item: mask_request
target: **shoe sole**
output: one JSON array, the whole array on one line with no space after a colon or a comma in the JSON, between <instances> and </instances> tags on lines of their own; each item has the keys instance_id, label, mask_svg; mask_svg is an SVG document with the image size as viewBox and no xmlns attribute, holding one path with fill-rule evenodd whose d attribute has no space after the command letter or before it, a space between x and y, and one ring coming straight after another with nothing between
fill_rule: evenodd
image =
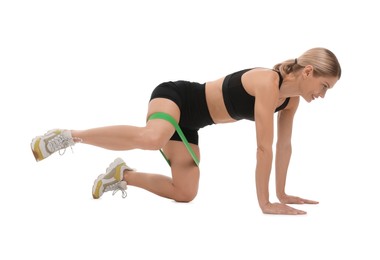
<instances>
[{"instance_id":1,"label":"shoe sole","mask_svg":"<svg viewBox=\"0 0 380 260\"><path fill-rule=\"evenodd\" d=\"M39 161L43 160L43 156L41 151L39 147L41 139L39 137L37 140L33 140L31 145L31 149L36 161L38 162Z\"/></svg>"},{"instance_id":2,"label":"shoe sole","mask_svg":"<svg viewBox=\"0 0 380 260\"><path fill-rule=\"evenodd\" d=\"M52 154L48 154L45 156L44 157L43 152L40 147L41 139L43 136L38 136L32 140L31 147L32 152L37 162L42 160L46 158ZM62 133L63 131L59 129L55 129L48 131L44 136L52 134L53 133L55 133L57 135Z\"/></svg>"},{"instance_id":3,"label":"shoe sole","mask_svg":"<svg viewBox=\"0 0 380 260\"><path fill-rule=\"evenodd\" d=\"M100 175L99 175L97 179L94 182L92 194L94 199L99 199L101 195L100 192L100 188L101 188L103 184L102 179L105 175L106 174L102 174Z\"/></svg>"},{"instance_id":4,"label":"shoe sole","mask_svg":"<svg viewBox=\"0 0 380 260\"><path fill-rule=\"evenodd\" d=\"M92 193L94 199L99 199L103 192L100 191L103 184L102 180L105 175L109 174L115 167L117 172L121 167L126 165L124 161L120 158L116 158L109 166L106 171L106 174L102 174L98 176L98 177L94 182ZM118 178L120 176L116 176L115 180L120 181L122 180Z\"/></svg>"}]
</instances>

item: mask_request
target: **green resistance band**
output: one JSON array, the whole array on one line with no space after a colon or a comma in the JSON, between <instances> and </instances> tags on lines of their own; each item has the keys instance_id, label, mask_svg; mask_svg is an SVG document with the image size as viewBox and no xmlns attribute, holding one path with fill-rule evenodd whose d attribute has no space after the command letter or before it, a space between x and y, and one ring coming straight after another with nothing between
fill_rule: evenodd
<instances>
[{"instance_id":1,"label":"green resistance band","mask_svg":"<svg viewBox=\"0 0 380 260\"><path fill-rule=\"evenodd\" d=\"M167 121L171 123L174 127L181 139L188 151L192 157L196 165L199 166L199 160L196 155L194 151L187 140L180 127L174 118L168 114L163 112L156 112L158 113L153 113L148 119L148 121L154 119L162 119ZM169 165L170 167L170 161L164 153L162 149L159 150Z\"/></svg>"}]
</instances>

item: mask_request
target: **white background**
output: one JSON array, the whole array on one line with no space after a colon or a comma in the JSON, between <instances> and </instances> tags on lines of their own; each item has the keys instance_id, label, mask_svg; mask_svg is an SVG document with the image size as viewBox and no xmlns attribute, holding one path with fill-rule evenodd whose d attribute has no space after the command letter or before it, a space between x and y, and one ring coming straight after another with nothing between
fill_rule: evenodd
<instances>
[{"instance_id":1,"label":"white background","mask_svg":"<svg viewBox=\"0 0 380 260\"><path fill-rule=\"evenodd\" d=\"M378 27L380 23L375 1L204 1L93 1L9 1L0 1L0 110L1 116L0 259L221 259L324 259L379 259L378 243L379 239L379 139L378 135L379 53ZM107 193L97 202L91 198L92 183L118 155L130 165L142 171L170 174L169 167L157 151L139 151L116 152L79 144L61 156L56 154L37 164L30 150L30 139L53 128L83 129L114 124L144 125L148 99L153 88L163 81L180 79L202 82L215 79L237 70L258 66L270 67L284 60L297 57L311 47L327 47L337 55L343 70L342 78L323 100L319 99L310 104L302 101L295 120L292 157L287 186L287 193L319 201L319 205L295 206L308 212L306 216L275 216L262 214L257 202L254 181L255 157L255 125L249 121L208 127L199 131L202 156L200 185L198 197L189 204L176 203L133 187L129 187L127 200ZM276 201L273 178L270 187L272 201Z\"/></svg>"}]
</instances>

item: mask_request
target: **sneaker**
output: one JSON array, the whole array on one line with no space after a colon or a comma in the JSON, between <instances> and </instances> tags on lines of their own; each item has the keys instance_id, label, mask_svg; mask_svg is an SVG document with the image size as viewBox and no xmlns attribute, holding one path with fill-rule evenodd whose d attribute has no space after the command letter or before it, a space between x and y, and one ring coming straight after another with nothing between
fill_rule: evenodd
<instances>
[{"instance_id":1,"label":"sneaker","mask_svg":"<svg viewBox=\"0 0 380 260\"><path fill-rule=\"evenodd\" d=\"M105 192L113 190L113 196L118 190L122 190L122 196L124 199L127 195L126 191L127 187L127 183L123 180L123 176L124 170L133 171L133 169L127 166L121 158L118 158L114 160L106 170L106 174L102 174L98 176L94 183L92 190L92 194L94 199L99 199L103 194Z\"/></svg>"},{"instance_id":2,"label":"sneaker","mask_svg":"<svg viewBox=\"0 0 380 260\"><path fill-rule=\"evenodd\" d=\"M71 131L59 129L55 129L49 131L42 136L38 136L33 139L31 143L31 148L34 156L37 162L42 160L48 157L57 151L61 150L74 145L75 144L74 140L71 135ZM66 151L64 150L62 154Z\"/></svg>"}]
</instances>

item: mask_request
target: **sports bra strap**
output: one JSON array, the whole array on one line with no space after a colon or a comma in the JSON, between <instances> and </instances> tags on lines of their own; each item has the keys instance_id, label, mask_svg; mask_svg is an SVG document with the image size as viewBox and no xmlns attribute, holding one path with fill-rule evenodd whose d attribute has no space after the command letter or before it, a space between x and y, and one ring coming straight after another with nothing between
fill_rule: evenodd
<instances>
[{"instance_id":1,"label":"sports bra strap","mask_svg":"<svg viewBox=\"0 0 380 260\"><path fill-rule=\"evenodd\" d=\"M281 74L278 70L272 70L278 73L279 77L279 88L280 90L283 80L283 78Z\"/></svg>"}]
</instances>

